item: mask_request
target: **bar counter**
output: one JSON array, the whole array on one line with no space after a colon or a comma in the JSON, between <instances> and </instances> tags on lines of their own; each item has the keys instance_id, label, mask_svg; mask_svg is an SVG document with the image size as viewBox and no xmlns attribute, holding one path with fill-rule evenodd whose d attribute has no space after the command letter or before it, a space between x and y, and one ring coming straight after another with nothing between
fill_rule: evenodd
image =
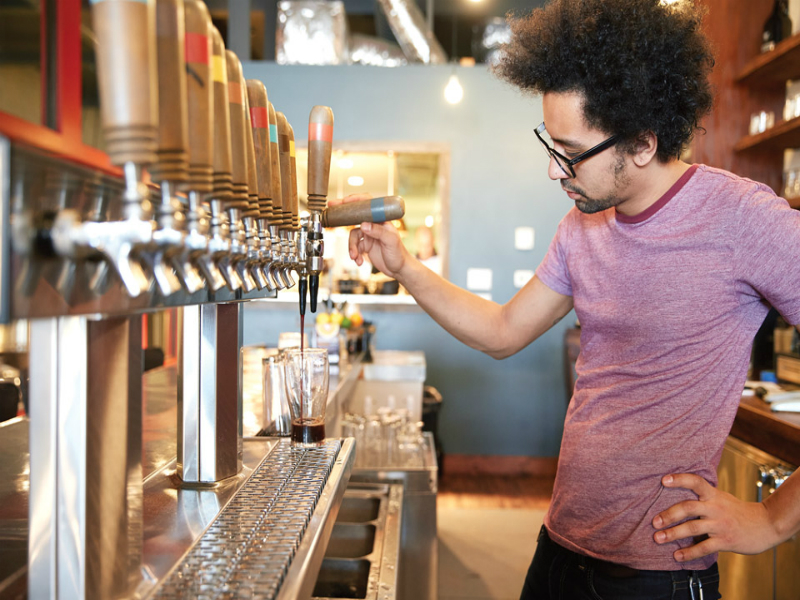
<instances>
[{"instance_id":1,"label":"bar counter","mask_svg":"<svg viewBox=\"0 0 800 600\"><path fill-rule=\"evenodd\" d=\"M794 466L800 465L800 413L780 412L771 411L769 403L754 396L743 396L732 427L731 435L783 460Z\"/></svg>"}]
</instances>

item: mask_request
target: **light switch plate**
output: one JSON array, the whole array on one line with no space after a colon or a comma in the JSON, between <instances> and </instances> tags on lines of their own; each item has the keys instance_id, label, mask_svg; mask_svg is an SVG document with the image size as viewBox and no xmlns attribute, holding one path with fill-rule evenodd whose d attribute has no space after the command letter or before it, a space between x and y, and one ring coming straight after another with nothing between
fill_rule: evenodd
<instances>
[{"instance_id":1,"label":"light switch plate","mask_svg":"<svg viewBox=\"0 0 800 600\"><path fill-rule=\"evenodd\" d=\"M492 269L484 268L469 268L467 271L467 289L475 291L491 291L492 287Z\"/></svg>"},{"instance_id":2,"label":"light switch plate","mask_svg":"<svg viewBox=\"0 0 800 600\"><path fill-rule=\"evenodd\" d=\"M535 238L535 230L531 227L517 227L515 230L515 249L520 250L531 250L534 248Z\"/></svg>"},{"instance_id":3,"label":"light switch plate","mask_svg":"<svg viewBox=\"0 0 800 600\"><path fill-rule=\"evenodd\" d=\"M513 280L515 288L520 288L524 287L529 280L533 277L534 273L532 270L515 270L513 274Z\"/></svg>"}]
</instances>

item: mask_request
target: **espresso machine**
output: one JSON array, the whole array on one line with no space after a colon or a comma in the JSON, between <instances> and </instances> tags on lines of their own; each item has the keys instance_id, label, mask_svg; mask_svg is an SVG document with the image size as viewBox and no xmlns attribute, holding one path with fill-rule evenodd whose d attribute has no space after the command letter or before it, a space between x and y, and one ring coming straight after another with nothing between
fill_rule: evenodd
<instances>
[{"instance_id":1,"label":"espresso machine","mask_svg":"<svg viewBox=\"0 0 800 600\"><path fill-rule=\"evenodd\" d=\"M21 564L7 562L0 591L40 598L309 597L352 468L353 440L329 439L315 449L293 449L286 439L242 437L242 351L243 303L275 297L278 291L310 278L314 311L322 257L321 228L400 218L404 209L401 198L325 207L334 115L329 107L313 107L309 135L310 218L299 218L292 125L269 103L264 82L245 81L238 56L226 49L202 0L101 0L91 2L102 125L108 164L86 164L80 156L57 154L0 132L0 192L2 196L0 272L0 320L29 322L29 416L1 426L0 451L4 458L0 538L12 524L27 551ZM177 366L143 378L142 316L168 308L178 310ZM168 423L154 423L147 403L171 400L176 405Z\"/></svg>"}]
</instances>

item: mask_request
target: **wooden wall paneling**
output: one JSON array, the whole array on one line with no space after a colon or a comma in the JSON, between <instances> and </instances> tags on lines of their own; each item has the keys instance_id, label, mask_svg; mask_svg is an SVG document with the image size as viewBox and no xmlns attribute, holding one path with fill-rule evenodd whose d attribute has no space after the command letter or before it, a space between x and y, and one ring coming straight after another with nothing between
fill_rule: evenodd
<instances>
[{"instance_id":1,"label":"wooden wall paneling","mask_svg":"<svg viewBox=\"0 0 800 600\"><path fill-rule=\"evenodd\" d=\"M715 89L715 102L713 111L701 124L707 131L698 133L691 146L691 160L727 170L766 183L779 193L782 185L783 152L779 149L733 152L736 142L748 133L751 114L762 110L775 111L776 123L782 119L785 90L784 85L750 87L734 82L746 63L760 52L760 42L763 25L772 10L772 3L747 0L702 0L707 9L704 27L714 46L716 61L711 77L711 82Z\"/></svg>"}]
</instances>

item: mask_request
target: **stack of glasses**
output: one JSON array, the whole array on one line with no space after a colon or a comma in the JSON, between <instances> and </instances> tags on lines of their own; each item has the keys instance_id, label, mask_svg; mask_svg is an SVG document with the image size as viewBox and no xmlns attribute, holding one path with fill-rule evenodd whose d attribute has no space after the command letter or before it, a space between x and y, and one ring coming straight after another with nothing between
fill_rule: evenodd
<instances>
[{"instance_id":1,"label":"stack of glasses","mask_svg":"<svg viewBox=\"0 0 800 600\"><path fill-rule=\"evenodd\" d=\"M342 437L353 437L356 441L356 449L355 468L392 468L399 469L424 467L424 438L422 432L422 423L410 420L408 409L381 407L376 414L363 415L346 412L342 421Z\"/></svg>"}]
</instances>

